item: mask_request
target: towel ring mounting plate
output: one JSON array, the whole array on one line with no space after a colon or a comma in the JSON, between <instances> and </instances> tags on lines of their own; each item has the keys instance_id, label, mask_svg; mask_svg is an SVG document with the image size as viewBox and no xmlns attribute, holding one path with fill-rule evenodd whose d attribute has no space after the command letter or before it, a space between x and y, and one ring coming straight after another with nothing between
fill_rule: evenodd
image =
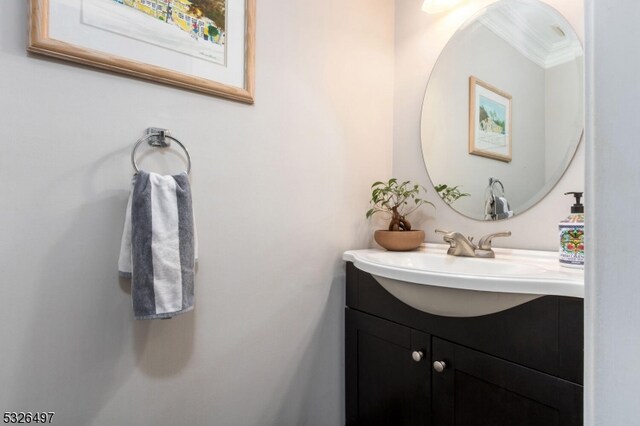
<instances>
[{"instance_id":1,"label":"towel ring mounting plate","mask_svg":"<svg viewBox=\"0 0 640 426\"><path fill-rule=\"evenodd\" d=\"M131 162L136 173L139 173L139 169L135 158L136 152L142 143L146 141L150 146L158 148L169 148L172 141L181 147L187 158L188 163L187 174L190 175L191 169L191 157L186 147L176 138L170 135L168 129L156 128L152 127L146 129L144 136L139 139L134 146L131 156Z\"/></svg>"}]
</instances>

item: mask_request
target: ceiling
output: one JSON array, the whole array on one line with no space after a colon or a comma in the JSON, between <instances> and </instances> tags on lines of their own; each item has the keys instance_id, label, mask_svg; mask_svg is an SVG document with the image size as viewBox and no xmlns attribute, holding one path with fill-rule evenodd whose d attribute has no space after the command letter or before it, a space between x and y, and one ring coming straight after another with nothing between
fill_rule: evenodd
<instances>
[{"instance_id":1,"label":"ceiling","mask_svg":"<svg viewBox=\"0 0 640 426\"><path fill-rule=\"evenodd\" d=\"M562 18L559 13L550 7L541 7L521 2L503 3L498 7L488 8L484 14L478 18L478 21L519 51L526 57L545 69L553 67L570 61L583 54L581 43L571 26Z\"/></svg>"}]
</instances>

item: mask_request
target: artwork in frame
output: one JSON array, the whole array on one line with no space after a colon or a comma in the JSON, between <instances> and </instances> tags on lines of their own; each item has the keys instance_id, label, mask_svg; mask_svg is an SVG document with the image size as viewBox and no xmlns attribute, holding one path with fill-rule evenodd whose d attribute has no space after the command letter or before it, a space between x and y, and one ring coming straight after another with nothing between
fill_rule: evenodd
<instances>
[{"instance_id":1,"label":"artwork in frame","mask_svg":"<svg viewBox=\"0 0 640 426\"><path fill-rule=\"evenodd\" d=\"M512 126L511 107L511 95L472 76L469 80L469 153L507 162L512 161L512 139L511 130Z\"/></svg>"},{"instance_id":2,"label":"artwork in frame","mask_svg":"<svg viewBox=\"0 0 640 426\"><path fill-rule=\"evenodd\" d=\"M30 24L29 51L201 92L233 100L252 104L254 100L255 28L255 0L30 0Z\"/></svg>"}]
</instances>

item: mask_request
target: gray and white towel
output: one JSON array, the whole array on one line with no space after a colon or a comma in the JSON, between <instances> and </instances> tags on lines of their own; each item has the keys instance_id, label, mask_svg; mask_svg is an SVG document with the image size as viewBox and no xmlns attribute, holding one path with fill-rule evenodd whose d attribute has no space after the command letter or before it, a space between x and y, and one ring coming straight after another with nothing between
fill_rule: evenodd
<instances>
[{"instance_id":1,"label":"gray and white towel","mask_svg":"<svg viewBox=\"0 0 640 426\"><path fill-rule=\"evenodd\" d=\"M184 172L178 175L167 176L141 171L132 179L132 188L128 202L118 267L121 277L131 277L132 300L135 319L166 319L192 310L194 305L194 277L196 257L196 243L191 192L188 175Z\"/></svg>"}]
</instances>

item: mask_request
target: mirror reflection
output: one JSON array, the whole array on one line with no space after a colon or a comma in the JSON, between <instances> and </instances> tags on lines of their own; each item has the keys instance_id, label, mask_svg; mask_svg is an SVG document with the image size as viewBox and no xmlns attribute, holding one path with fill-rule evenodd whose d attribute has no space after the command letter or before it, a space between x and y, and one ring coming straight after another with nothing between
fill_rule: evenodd
<instances>
[{"instance_id":1,"label":"mirror reflection","mask_svg":"<svg viewBox=\"0 0 640 426\"><path fill-rule=\"evenodd\" d=\"M542 199L559 180L570 163L580 141L584 125L583 92L583 51L579 39L567 21L553 8L537 0L502 0L491 5L474 16L455 33L438 59L428 83L423 105L421 123L423 157L430 177L435 186L445 185L467 195L446 201L455 210L468 217L480 220L501 220L521 213Z\"/></svg>"}]
</instances>

